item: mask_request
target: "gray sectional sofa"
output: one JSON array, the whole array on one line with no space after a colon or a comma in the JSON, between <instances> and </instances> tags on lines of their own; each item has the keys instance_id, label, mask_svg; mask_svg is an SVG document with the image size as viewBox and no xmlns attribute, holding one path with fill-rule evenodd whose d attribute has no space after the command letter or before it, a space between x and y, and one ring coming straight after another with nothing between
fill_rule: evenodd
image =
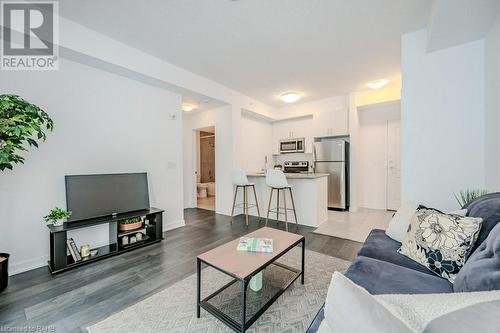
<instances>
[{"instance_id":1,"label":"gray sectional sofa","mask_svg":"<svg viewBox=\"0 0 500 333\"><path fill-rule=\"evenodd\" d=\"M484 220L478 237L471 251L471 255L455 280L455 286L447 280L436 275L424 266L397 252L401 244L387 236L383 230L373 230L367 238L357 257L352 263L345 275L354 282L364 288L372 294L414 294L437 293L451 293L455 291L464 291L464 280L473 285L474 291L481 290L493 290L500 289L500 258L495 256L500 254L500 223L488 240L491 232L500 220L500 193L491 193L477 199L466 206L467 216L480 217ZM323 307L319 312L306 333L315 333L324 317ZM462 271L470 276L464 277L459 276ZM482 278L481 274L487 274L490 278ZM461 284L460 288L456 287L458 280ZM473 269L466 267L470 265Z\"/></svg>"}]
</instances>

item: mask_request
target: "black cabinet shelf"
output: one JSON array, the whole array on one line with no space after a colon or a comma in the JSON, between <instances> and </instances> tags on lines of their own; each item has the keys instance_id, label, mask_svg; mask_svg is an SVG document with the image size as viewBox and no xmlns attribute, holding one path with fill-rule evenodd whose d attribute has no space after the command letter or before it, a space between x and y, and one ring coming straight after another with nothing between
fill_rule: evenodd
<instances>
[{"instance_id":1,"label":"black cabinet shelf","mask_svg":"<svg viewBox=\"0 0 500 333\"><path fill-rule=\"evenodd\" d=\"M82 259L82 260L75 262L71 256L67 256L67 268L69 268L79 266L87 263L92 261L96 261L103 258L103 257L107 257L112 255L116 253L118 250L117 244L111 244L103 246L96 248L91 250L98 250L98 253L94 256L90 256Z\"/></svg>"},{"instance_id":2,"label":"black cabinet shelf","mask_svg":"<svg viewBox=\"0 0 500 333\"><path fill-rule=\"evenodd\" d=\"M48 263L51 273L54 274L58 273L103 259L146 246L157 243L162 241L162 222L163 210L155 208L150 209L120 214L113 216L101 217L93 219L74 221L66 223L62 226L55 227L51 225L48 226L50 233L50 259ZM109 224L109 244L101 247L93 248L99 251L95 256L86 258L79 261L75 262L72 256L68 255L66 239L68 230L69 231L90 227L104 224ZM149 223L135 230L131 230L126 232L119 232L118 223L122 219L145 216ZM140 231L144 234L143 239L132 244L121 245L119 237L120 237Z\"/></svg>"},{"instance_id":3,"label":"black cabinet shelf","mask_svg":"<svg viewBox=\"0 0 500 333\"><path fill-rule=\"evenodd\" d=\"M151 240L150 237L146 235L147 236L143 236L143 239L139 241L136 241L136 242L124 245L119 245L120 249L131 249L137 247L141 247L144 243L148 243L152 241Z\"/></svg>"}]
</instances>

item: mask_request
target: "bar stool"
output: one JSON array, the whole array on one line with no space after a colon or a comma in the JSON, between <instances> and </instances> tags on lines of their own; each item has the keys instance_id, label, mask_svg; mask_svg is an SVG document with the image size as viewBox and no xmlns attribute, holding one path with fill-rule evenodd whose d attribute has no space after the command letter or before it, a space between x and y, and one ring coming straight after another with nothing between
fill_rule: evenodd
<instances>
[{"instance_id":1,"label":"bar stool","mask_svg":"<svg viewBox=\"0 0 500 333\"><path fill-rule=\"evenodd\" d=\"M280 170L271 169L267 170L266 177L266 183L271 189L265 225L267 226L268 221L270 212L276 212L276 218L278 222L279 220L280 209L284 209L286 231L288 231L288 210L293 210L296 225L298 228L298 223L292 190L292 185L289 185L286 178L284 173ZM271 209L271 203L274 189L277 193L277 200L276 209ZM286 190L288 190L290 195L292 205L292 209L287 208L286 199ZM280 191L284 192L283 193L284 203L284 207L280 207Z\"/></svg>"},{"instance_id":2,"label":"bar stool","mask_svg":"<svg viewBox=\"0 0 500 333\"><path fill-rule=\"evenodd\" d=\"M260 212L255 188L255 184L249 182L246 173L241 169L234 169L232 172L232 182L235 187L234 196L231 214L231 225L233 222L233 216L235 207L242 208L245 215L246 221L246 226L248 226L248 209L252 207L256 207L259 218L260 218ZM255 204L249 204L248 199L247 187L251 187L253 189ZM236 204L237 193L239 188L243 188L243 204Z\"/></svg>"}]
</instances>

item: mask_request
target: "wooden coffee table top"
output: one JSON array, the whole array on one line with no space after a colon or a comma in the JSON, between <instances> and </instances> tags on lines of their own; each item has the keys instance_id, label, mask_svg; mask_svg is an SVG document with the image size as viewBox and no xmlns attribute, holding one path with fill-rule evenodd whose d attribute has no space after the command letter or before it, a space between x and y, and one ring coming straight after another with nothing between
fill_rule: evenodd
<instances>
[{"instance_id":1,"label":"wooden coffee table top","mask_svg":"<svg viewBox=\"0 0 500 333\"><path fill-rule=\"evenodd\" d=\"M239 278L244 279L248 277L266 263L274 261L276 257L285 252L288 248L302 240L304 236L267 227L263 227L244 236L246 237L263 238L268 238L273 239L273 253L240 252L236 250L237 246L239 242L239 238L199 255L198 258L205 262Z\"/></svg>"}]
</instances>

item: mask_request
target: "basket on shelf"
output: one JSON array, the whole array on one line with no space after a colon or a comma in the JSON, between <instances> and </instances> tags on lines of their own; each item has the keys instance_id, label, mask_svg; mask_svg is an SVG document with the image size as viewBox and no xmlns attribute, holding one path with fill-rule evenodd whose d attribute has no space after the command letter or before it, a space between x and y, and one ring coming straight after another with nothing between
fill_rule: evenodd
<instances>
[{"instance_id":1,"label":"basket on shelf","mask_svg":"<svg viewBox=\"0 0 500 333\"><path fill-rule=\"evenodd\" d=\"M143 221L141 217L133 217L135 218L124 219L126 220L121 220L119 223L119 230L122 231L127 231L137 229L142 227L143 223Z\"/></svg>"}]
</instances>

